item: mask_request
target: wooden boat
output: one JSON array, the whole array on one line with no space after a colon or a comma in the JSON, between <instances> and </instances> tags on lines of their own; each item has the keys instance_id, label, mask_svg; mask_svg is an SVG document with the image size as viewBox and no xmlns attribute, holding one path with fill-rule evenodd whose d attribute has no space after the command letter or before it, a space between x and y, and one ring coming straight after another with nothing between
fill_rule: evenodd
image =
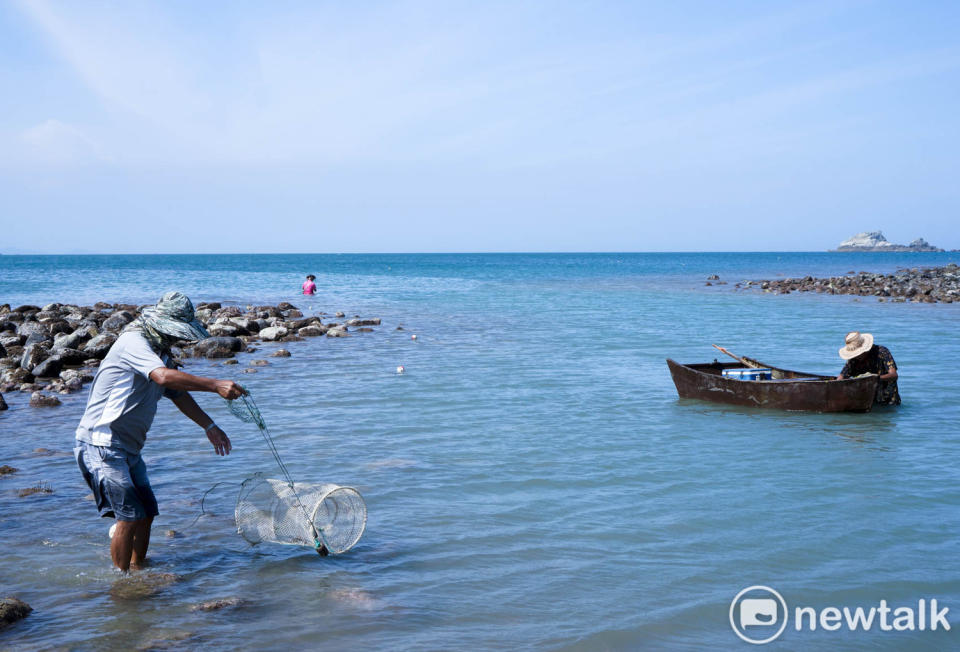
<instances>
[{"instance_id":1,"label":"wooden boat","mask_svg":"<svg viewBox=\"0 0 960 652\"><path fill-rule=\"evenodd\" d=\"M680 398L698 399L744 406L817 412L870 411L879 377L873 374L856 378L837 380L833 377L793 371L770 366L749 358L742 358L751 367L771 368L773 380L739 380L722 376L723 369L744 368L743 364L736 362L724 363L716 361L703 364L680 364L671 359L666 360Z\"/></svg>"}]
</instances>

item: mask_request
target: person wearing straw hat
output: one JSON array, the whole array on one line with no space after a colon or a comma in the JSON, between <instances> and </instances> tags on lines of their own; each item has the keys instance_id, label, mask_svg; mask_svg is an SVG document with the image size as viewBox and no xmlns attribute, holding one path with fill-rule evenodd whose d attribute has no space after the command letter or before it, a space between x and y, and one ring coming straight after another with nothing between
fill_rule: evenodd
<instances>
[{"instance_id":1,"label":"person wearing straw hat","mask_svg":"<svg viewBox=\"0 0 960 652\"><path fill-rule=\"evenodd\" d=\"M844 347L839 350L839 356L847 362L836 379L845 379L869 373L878 374L879 380L874 401L878 405L901 405L901 400L897 386L898 373L896 364L889 350L885 347L874 344L873 334L854 331L846 335Z\"/></svg>"},{"instance_id":2,"label":"person wearing straw hat","mask_svg":"<svg viewBox=\"0 0 960 652\"><path fill-rule=\"evenodd\" d=\"M158 513L157 501L150 485L141 451L161 397L170 398L181 412L202 428L217 454L228 455L232 447L228 437L196 403L188 392L201 391L215 393L226 399L236 399L246 392L233 381L194 376L177 370L169 348L176 343L209 338L208 332L195 317L193 305L186 296L178 292L167 292L155 306L143 309L140 316L125 328L100 365L91 386L85 411L76 432L75 457L82 475L92 492L101 516L117 519L111 530L111 555L114 565L122 571L141 567L147 552L152 521Z\"/></svg>"}]
</instances>

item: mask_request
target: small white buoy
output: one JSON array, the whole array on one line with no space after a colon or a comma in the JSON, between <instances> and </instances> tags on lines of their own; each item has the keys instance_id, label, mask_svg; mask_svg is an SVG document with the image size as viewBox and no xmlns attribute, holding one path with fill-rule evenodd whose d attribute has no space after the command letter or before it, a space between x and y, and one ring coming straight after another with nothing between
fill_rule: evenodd
<instances>
[{"instance_id":1,"label":"small white buoy","mask_svg":"<svg viewBox=\"0 0 960 652\"><path fill-rule=\"evenodd\" d=\"M403 374L405 370L405 369L403 365L401 365L396 368L396 373L399 374Z\"/></svg>"},{"instance_id":2,"label":"small white buoy","mask_svg":"<svg viewBox=\"0 0 960 652\"><path fill-rule=\"evenodd\" d=\"M117 527L117 523L114 523L109 529L109 537L112 539L114 536L115 531Z\"/></svg>"},{"instance_id":3,"label":"small white buoy","mask_svg":"<svg viewBox=\"0 0 960 652\"><path fill-rule=\"evenodd\" d=\"M417 336L416 334L412 334L411 337L412 340L417 340Z\"/></svg>"}]
</instances>

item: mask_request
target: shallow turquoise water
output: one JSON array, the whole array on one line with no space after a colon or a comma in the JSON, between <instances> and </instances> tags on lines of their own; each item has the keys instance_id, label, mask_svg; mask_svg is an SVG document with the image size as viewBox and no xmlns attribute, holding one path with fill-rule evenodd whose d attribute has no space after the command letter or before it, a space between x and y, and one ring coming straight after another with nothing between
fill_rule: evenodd
<instances>
[{"instance_id":1,"label":"shallow turquoise water","mask_svg":"<svg viewBox=\"0 0 960 652\"><path fill-rule=\"evenodd\" d=\"M296 479L354 485L365 495L369 510L368 531L357 547L342 557L321 559L309 550L265 545L252 548L236 535L231 521L235 487L217 487L205 501L214 514L195 520L202 493L217 481L238 483L255 470L278 474L256 430L231 418L218 398L197 397L234 438L235 454L216 459L202 434L169 404L162 404L144 453L163 512L154 527L153 570L178 574L179 580L151 598L131 601L112 597L105 521L98 520L69 454L85 396L76 394L55 410L30 410L23 395L6 395L12 409L0 415L0 462L22 470L0 481L0 595L19 595L36 609L27 620L0 634L0 648L127 649L174 637L183 648L533 649L746 648L728 626L728 603L741 588L761 583L778 589L791 604L864 606L936 598L960 612L960 494L956 456L960 433L955 370L960 362L957 305L915 305L800 294L781 296L732 290L737 280L874 271L957 261L957 254L677 254L0 257L0 302L151 301L167 289L180 288L197 300L290 301L304 309L382 317L384 325L370 335L287 344L293 355L250 375L198 360L187 371L240 379L251 388ZM663 358L700 362L714 358L711 341L780 366L827 373L838 370L843 333L856 328L872 332L898 359L903 407L864 414L828 415L760 411L678 400ZM783 650L823 647L910 649L955 647L955 633L906 632L838 633L793 631L792 625L779 640ZM243 596L247 606L214 614L189 611L198 601ZM320 294L309 302L296 295L303 274L317 273ZM16 499L15 488L49 481L54 495ZM704 279L715 272L731 285L705 288ZM257 354L241 356L241 368L274 348L265 344ZM61 454L32 454L40 446Z\"/></svg>"}]
</instances>

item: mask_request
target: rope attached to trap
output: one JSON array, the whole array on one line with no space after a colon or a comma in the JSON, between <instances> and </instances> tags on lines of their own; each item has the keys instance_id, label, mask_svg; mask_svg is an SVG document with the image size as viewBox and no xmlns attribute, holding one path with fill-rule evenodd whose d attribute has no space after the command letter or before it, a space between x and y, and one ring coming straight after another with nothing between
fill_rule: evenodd
<instances>
[{"instance_id":1,"label":"rope attached to trap","mask_svg":"<svg viewBox=\"0 0 960 652\"><path fill-rule=\"evenodd\" d=\"M224 399L231 413L243 422L255 424L258 428L283 475L295 501L308 525L313 536L315 549L319 555L325 556L329 553L324 539L322 529L318 530L300 498L288 469L282 459L264 420L250 392L244 387L245 394L238 399L230 400Z\"/></svg>"}]
</instances>

